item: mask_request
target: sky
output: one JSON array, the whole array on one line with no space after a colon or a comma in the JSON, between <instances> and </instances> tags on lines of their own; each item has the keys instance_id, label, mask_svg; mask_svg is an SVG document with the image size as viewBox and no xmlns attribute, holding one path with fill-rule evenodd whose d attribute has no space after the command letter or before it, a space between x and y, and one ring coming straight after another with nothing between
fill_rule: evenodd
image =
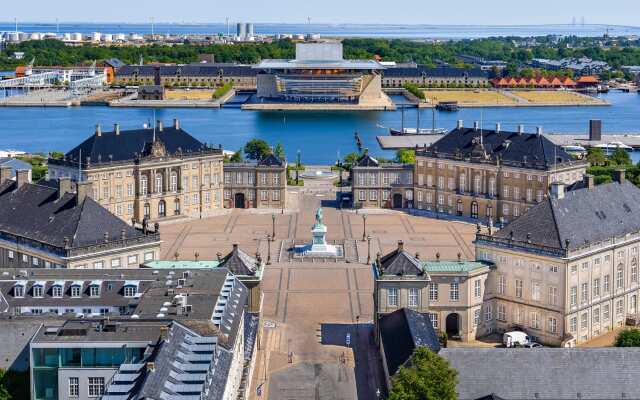
<instances>
[{"instance_id":1,"label":"sky","mask_svg":"<svg viewBox=\"0 0 640 400\"><path fill-rule=\"evenodd\" d=\"M153 17L156 22L188 22L209 23L224 22L226 17L231 21L243 21L285 23L306 23L309 16L312 23L418 24L443 25L449 24L468 25L513 25L568 24L574 20L578 23L622 25L640 26L640 0L509 0L347 0L235 0L111 0L104 2L95 2L84 0L30 0L26 2L2 0L0 21L11 21L15 18L24 22L52 22L58 19L62 22L149 22Z\"/></svg>"}]
</instances>

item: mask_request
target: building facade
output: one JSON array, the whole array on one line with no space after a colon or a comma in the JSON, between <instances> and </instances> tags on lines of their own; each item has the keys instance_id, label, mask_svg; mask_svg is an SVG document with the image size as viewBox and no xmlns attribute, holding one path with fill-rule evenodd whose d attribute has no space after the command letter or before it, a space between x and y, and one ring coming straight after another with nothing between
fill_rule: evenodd
<instances>
[{"instance_id":1,"label":"building facade","mask_svg":"<svg viewBox=\"0 0 640 400\"><path fill-rule=\"evenodd\" d=\"M430 68L423 65L416 65L414 66L405 66L388 68L383 71L382 76L382 86L385 88L400 88L407 83L418 85L425 88L454 88L477 87L489 87L488 73L480 68L471 68L467 69L448 67L444 67Z\"/></svg>"},{"instance_id":2,"label":"building facade","mask_svg":"<svg viewBox=\"0 0 640 400\"><path fill-rule=\"evenodd\" d=\"M91 198L92 182L80 182L75 189L68 177L56 182L29 183L28 170L18 170L16 180L6 180L0 184L0 266L12 268L59 268L82 269L137 268L145 261L156 259L160 256L160 239L158 230L145 226L141 229L128 224L106 210Z\"/></svg>"},{"instance_id":3,"label":"building facade","mask_svg":"<svg viewBox=\"0 0 640 400\"><path fill-rule=\"evenodd\" d=\"M459 120L458 127L428 147L417 149L414 176L414 208L472 218L488 223L505 223L522 215L531 207L543 201L548 195L551 182L559 181L569 185L581 179L589 164L585 161L577 161L543 135L540 127L536 134L524 133L522 128L517 132L502 131L498 123L495 130L480 129L478 122L474 128L464 128Z\"/></svg>"},{"instance_id":4,"label":"building facade","mask_svg":"<svg viewBox=\"0 0 640 400\"><path fill-rule=\"evenodd\" d=\"M214 63L199 63L183 65L126 65L117 70L113 84L119 86L131 86L158 85L166 88L177 87L188 87L209 88L218 87L231 83L235 89L255 90L257 86L256 81L257 71L249 65Z\"/></svg>"},{"instance_id":5,"label":"building facade","mask_svg":"<svg viewBox=\"0 0 640 400\"><path fill-rule=\"evenodd\" d=\"M640 284L638 276L638 263L640 244L640 212L636 200L640 194L640 190L624 179L624 173L619 173L615 183L596 186L587 184L583 188L565 192L562 184L554 185L554 194L523 216L492 235L476 235L476 255L478 259L489 260L497 265L490 275L483 306L492 310L492 319L483 321L481 333L496 331L500 332L519 327L541 342L555 345L574 346L625 325L627 318L638 319L638 297L640 293Z\"/></svg>"},{"instance_id":6,"label":"building facade","mask_svg":"<svg viewBox=\"0 0 640 400\"><path fill-rule=\"evenodd\" d=\"M413 207L414 194L413 166L408 164L386 163L380 163L366 151L351 168L352 197L354 208L392 208L397 209Z\"/></svg>"},{"instance_id":7,"label":"building facade","mask_svg":"<svg viewBox=\"0 0 640 400\"><path fill-rule=\"evenodd\" d=\"M222 208L222 180L223 156L221 146L213 147L197 140L180 127L179 121L175 118L173 126L165 128L159 120L154 128L121 131L117 123L112 132L102 132L101 127L97 126L95 134L67 153L63 159L49 159L49 178L71 177L75 181L81 180L93 183L93 198L111 212L126 221L156 221L184 217L203 217L211 214L213 210Z\"/></svg>"},{"instance_id":8,"label":"building facade","mask_svg":"<svg viewBox=\"0 0 640 400\"><path fill-rule=\"evenodd\" d=\"M265 208L282 209L286 208L287 192L286 162L272 154L263 160L253 163L248 162L238 163L224 163L224 173L223 208Z\"/></svg>"}]
</instances>

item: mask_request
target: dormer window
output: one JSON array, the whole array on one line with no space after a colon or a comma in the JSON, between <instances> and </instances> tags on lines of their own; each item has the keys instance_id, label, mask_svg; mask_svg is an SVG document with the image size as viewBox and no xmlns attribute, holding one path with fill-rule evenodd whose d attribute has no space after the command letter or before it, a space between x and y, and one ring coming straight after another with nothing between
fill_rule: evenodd
<instances>
[{"instance_id":1,"label":"dormer window","mask_svg":"<svg viewBox=\"0 0 640 400\"><path fill-rule=\"evenodd\" d=\"M43 297L43 286L41 285L34 285L32 289L32 293L33 297L39 298Z\"/></svg>"},{"instance_id":2,"label":"dormer window","mask_svg":"<svg viewBox=\"0 0 640 400\"><path fill-rule=\"evenodd\" d=\"M71 297L77 298L81 296L81 285L77 284L75 284L70 287L70 293Z\"/></svg>"},{"instance_id":3,"label":"dormer window","mask_svg":"<svg viewBox=\"0 0 640 400\"><path fill-rule=\"evenodd\" d=\"M127 297L133 297L136 295L137 289L135 286L129 285L131 286L125 286L124 289L124 296Z\"/></svg>"},{"instance_id":4,"label":"dormer window","mask_svg":"<svg viewBox=\"0 0 640 400\"><path fill-rule=\"evenodd\" d=\"M89 289L90 293L90 297L99 297L100 295L100 286L98 285L91 285Z\"/></svg>"},{"instance_id":5,"label":"dormer window","mask_svg":"<svg viewBox=\"0 0 640 400\"><path fill-rule=\"evenodd\" d=\"M61 298L62 296L63 290L62 286L58 285L56 285L52 287L52 296L56 298Z\"/></svg>"},{"instance_id":6,"label":"dormer window","mask_svg":"<svg viewBox=\"0 0 640 400\"><path fill-rule=\"evenodd\" d=\"M16 297L20 298L24 297L25 289L25 288L24 284L19 283L14 286L14 297Z\"/></svg>"}]
</instances>

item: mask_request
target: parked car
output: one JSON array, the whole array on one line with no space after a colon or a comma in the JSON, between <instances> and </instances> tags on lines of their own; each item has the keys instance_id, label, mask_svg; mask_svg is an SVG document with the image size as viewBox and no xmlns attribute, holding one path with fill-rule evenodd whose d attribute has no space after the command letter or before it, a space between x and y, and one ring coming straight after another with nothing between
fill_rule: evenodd
<instances>
[{"instance_id":1,"label":"parked car","mask_svg":"<svg viewBox=\"0 0 640 400\"><path fill-rule=\"evenodd\" d=\"M529 342L524 345L525 348L540 348L545 347L541 344L536 342Z\"/></svg>"},{"instance_id":2,"label":"parked car","mask_svg":"<svg viewBox=\"0 0 640 400\"><path fill-rule=\"evenodd\" d=\"M514 347L521 347L526 345L526 344L531 342L530 338L525 332L517 331L513 331L504 333L503 338L503 343L507 348Z\"/></svg>"}]
</instances>

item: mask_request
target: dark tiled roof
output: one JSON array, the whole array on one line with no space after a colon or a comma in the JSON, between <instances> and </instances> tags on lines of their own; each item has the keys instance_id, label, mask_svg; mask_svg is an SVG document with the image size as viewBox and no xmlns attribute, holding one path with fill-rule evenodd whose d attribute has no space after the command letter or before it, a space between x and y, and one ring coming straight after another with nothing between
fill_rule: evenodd
<instances>
[{"instance_id":1,"label":"dark tiled roof","mask_svg":"<svg viewBox=\"0 0 640 400\"><path fill-rule=\"evenodd\" d=\"M565 248L568 239L570 251L590 243L596 243L614 237L619 237L632 232L638 232L640 228L640 190L626 180L623 184L616 182L596 186L591 189L580 189L566 192L564 198L560 199L549 197L540 204L533 207L521 217L508 224L494 235L499 238L511 239L513 231L513 240L519 242L531 241L531 243L560 249Z\"/></svg>"},{"instance_id":2,"label":"dark tiled roof","mask_svg":"<svg viewBox=\"0 0 640 400\"><path fill-rule=\"evenodd\" d=\"M389 375L394 375L398 370L411 356L417 347L426 347L437 353L440 349L439 339L427 314L423 314L407 308L403 308L381 317L379 322L381 338L383 344Z\"/></svg>"},{"instance_id":3,"label":"dark tiled roof","mask_svg":"<svg viewBox=\"0 0 640 400\"><path fill-rule=\"evenodd\" d=\"M429 68L423 65L418 65L416 68L406 67L388 68L383 71L383 76L388 78L399 77L420 77L425 76L427 79L431 77L444 78L463 78L467 77L474 78L488 78L488 73L478 68L473 68L465 69L461 68L445 67Z\"/></svg>"},{"instance_id":4,"label":"dark tiled roof","mask_svg":"<svg viewBox=\"0 0 640 400\"><path fill-rule=\"evenodd\" d=\"M502 131L489 130L485 129L479 130L472 128L460 128L453 130L435 142L425 150L416 152L423 155L457 159L468 159L486 162L495 162L498 158L502 164L524 168L547 169L554 165L576 161L560 147L556 145L543 135ZM482 134L482 142L479 140Z\"/></svg>"},{"instance_id":5,"label":"dark tiled roof","mask_svg":"<svg viewBox=\"0 0 640 400\"><path fill-rule=\"evenodd\" d=\"M88 197L81 204L77 204L76 194L66 193L58 200L58 190L51 187L28 183L15 190L16 182L5 182L0 187L0 231L24 237L57 247L63 248L65 244L65 237L68 238L70 247L80 247L104 242L106 232L108 237L114 240L120 239L123 231L127 238L143 237L143 233L132 227Z\"/></svg>"},{"instance_id":6,"label":"dark tiled roof","mask_svg":"<svg viewBox=\"0 0 640 400\"><path fill-rule=\"evenodd\" d=\"M219 267L226 268L235 275L248 276L255 275L258 263L256 259L250 256L243 251L239 249L238 244L233 244L233 250L221 260Z\"/></svg>"},{"instance_id":7,"label":"dark tiled roof","mask_svg":"<svg viewBox=\"0 0 640 400\"><path fill-rule=\"evenodd\" d=\"M94 163L114 161L124 161L136 159L136 155L141 156L148 152L154 138L154 128L121 131L118 135L114 132L103 132L99 135L94 134L66 154L66 159L77 160L81 157L82 164L86 162L86 158L90 156L90 162ZM155 129L155 139L163 144L168 154L197 152L205 150L205 144L196 139L184 130L171 126L162 128L162 131Z\"/></svg>"},{"instance_id":8,"label":"dark tiled roof","mask_svg":"<svg viewBox=\"0 0 640 400\"><path fill-rule=\"evenodd\" d=\"M379 166L379 164L378 160L369 155L368 151L365 151L365 152L357 161L356 165L360 167L375 167Z\"/></svg>"},{"instance_id":9,"label":"dark tiled roof","mask_svg":"<svg viewBox=\"0 0 640 400\"><path fill-rule=\"evenodd\" d=\"M383 275L413 275L417 276L424 275L424 271L419 260L418 260L401 247L400 247L380 258L378 267Z\"/></svg>"},{"instance_id":10,"label":"dark tiled roof","mask_svg":"<svg viewBox=\"0 0 640 400\"><path fill-rule=\"evenodd\" d=\"M258 162L259 167L260 166L283 166L284 162L274 154L269 154L268 156Z\"/></svg>"},{"instance_id":11,"label":"dark tiled roof","mask_svg":"<svg viewBox=\"0 0 640 400\"><path fill-rule=\"evenodd\" d=\"M105 64L114 68L115 69L119 69L126 65L119 59L115 58L111 58L104 61Z\"/></svg>"},{"instance_id":12,"label":"dark tiled roof","mask_svg":"<svg viewBox=\"0 0 640 400\"><path fill-rule=\"evenodd\" d=\"M125 76L142 75L151 76L155 75L157 67L159 69L160 75L164 77L171 76L183 76L187 77L192 76L240 76L249 77L257 75L258 71L247 65L219 64L211 64L203 63L201 64L177 65L161 65L163 66L147 65L142 66L136 65L127 65L118 69L117 76Z\"/></svg>"},{"instance_id":13,"label":"dark tiled roof","mask_svg":"<svg viewBox=\"0 0 640 400\"><path fill-rule=\"evenodd\" d=\"M515 349L445 348L438 354L448 360L451 366L458 371L457 391L459 400L473 400L492 394L511 400L550 399L558 400L579 399L607 400L612 399L640 399L640 387L637 383L640 378L640 348L561 348Z\"/></svg>"}]
</instances>

